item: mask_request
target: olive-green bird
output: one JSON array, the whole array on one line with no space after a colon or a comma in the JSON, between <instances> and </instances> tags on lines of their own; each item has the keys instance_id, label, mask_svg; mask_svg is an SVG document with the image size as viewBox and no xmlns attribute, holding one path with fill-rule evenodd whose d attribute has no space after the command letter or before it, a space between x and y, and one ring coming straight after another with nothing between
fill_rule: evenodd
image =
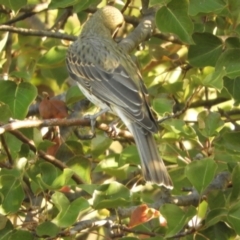
<instances>
[{"instance_id":1,"label":"olive-green bird","mask_svg":"<svg viewBox=\"0 0 240 240\"><path fill-rule=\"evenodd\" d=\"M69 73L71 78L75 80L83 93L93 103L105 111L110 111L120 117L134 137L141 160L142 171L146 181L162 185L169 189L173 189L172 181L160 156L154 138L153 134L158 131L158 126L150 110L147 91L138 68L129 55L124 52L112 38L124 21L122 13L117 9L111 6L106 6L95 13L85 24L78 39L69 47L66 60Z\"/></svg>"}]
</instances>

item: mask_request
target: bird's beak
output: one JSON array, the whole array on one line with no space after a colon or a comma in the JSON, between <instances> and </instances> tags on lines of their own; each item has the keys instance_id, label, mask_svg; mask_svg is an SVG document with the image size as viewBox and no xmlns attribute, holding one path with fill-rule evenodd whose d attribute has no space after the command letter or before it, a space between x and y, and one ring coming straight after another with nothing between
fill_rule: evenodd
<instances>
[{"instance_id":1,"label":"bird's beak","mask_svg":"<svg viewBox=\"0 0 240 240\"><path fill-rule=\"evenodd\" d=\"M118 26L112 34L112 38L114 39L117 35L118 32L121 27L122 26Z\"/></svg>"}]
</instances>

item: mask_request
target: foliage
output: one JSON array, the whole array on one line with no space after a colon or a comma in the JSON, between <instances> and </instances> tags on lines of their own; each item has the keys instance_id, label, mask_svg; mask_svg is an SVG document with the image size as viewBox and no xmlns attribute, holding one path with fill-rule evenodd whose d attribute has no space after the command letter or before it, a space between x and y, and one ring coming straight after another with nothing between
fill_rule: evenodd
<instances>
[{"instance_id":1,"label":"foliage","mask_svg":"<svg viewBox=\"0 0 240 240\"><path fill-rule=\"evenodd\" d=\"M157 186L145 183L141 175L137 150L128 134L121 134L117 136L108 136L101 123L110 123L116 118L109 114L100 117L97 126L95 138L90 138L86 122L80 128L66 127L65 120L67 109L74 109L69 114L69 118L83 112L92 114L97 111L93 106L86 111L86 104L81 100L81 110L76 110L77 103L84 97L69 79L65 64L65 55L71 39L78 35L88 14L105 5L107 1L93 0L50 0L47 5L44 1L32 0L0 0L0 30L2 31L0 43L0 66L2 70L0 85L0 132L1 136L0 167L0 239L85 239L92 234L98 235L99 239L113 238L130 239L160 239L173 237L184 239L234 239L240 235L240 163L239 125L240 79L240 0L150 0L149 5L157 8L155 19L156 28L149 40L144 42L144 48L135 52L140 64L144 81L148 88L154 110L159 118L166 118L160 125L160 130L156 138L161 154L168 168L174 184L174 189L169 193ZM133 30L129 27L140 21L140 1L133 0L124 13L127 24L123 28L121 34L126 37ZM43 136L41 129L30 125L38 118L49 118L61 118L63 127L53 127ZM65 92L67 108L60 95L58 100L48 98ZM3 25L9 25L9 33L3 30ZM40 115L34 109L40 103ZM42 92L48 92L47 97L41 99ZM123 5L119 1L115 6L122 9ZM25 34L21 33L20 28L26 28ZM35 35L28 29L36 29ZM46 120L45 125L54 123ZM53 35L46 37L46 31ZM69 33L68 38L62 33Z\"/></svg>"}]
</instances>

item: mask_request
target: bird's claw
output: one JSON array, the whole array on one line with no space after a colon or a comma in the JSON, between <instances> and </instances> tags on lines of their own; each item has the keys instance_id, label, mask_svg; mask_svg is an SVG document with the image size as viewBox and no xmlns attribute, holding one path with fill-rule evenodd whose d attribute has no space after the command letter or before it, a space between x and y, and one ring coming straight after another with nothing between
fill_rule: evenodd
<instances>
[{"instance_id":1,"label":"bird's claw","mask_svg":"<svg viewBox=\"0 0 240 240\"><path fill-rule=\"evenodd\" d=\"M93 137L91 138L95 137L95 133L96 119L98 116L94 115L85 115L84 118L90 120L91 129L92 135Z\"/></svg>"},{"instance_id":2,"label":"bird's claw","mask_svg":"<svg viewBox=\"0 0 240 240\"><path fill-rule=\"evenodd\" d=\"M109 124L108 135L109 136L113 138L114 138L118 136L120 131L117 127L119 120L115 121L113 121L113 122Z\"/></svg>"}]
</instances>

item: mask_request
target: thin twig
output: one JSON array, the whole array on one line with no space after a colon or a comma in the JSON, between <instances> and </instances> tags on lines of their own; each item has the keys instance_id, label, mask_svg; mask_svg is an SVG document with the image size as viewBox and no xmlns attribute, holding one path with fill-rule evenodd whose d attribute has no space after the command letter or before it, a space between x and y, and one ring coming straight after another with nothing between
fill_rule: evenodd
<instances>
[{"instance_id":1,"label":"thin twig","mask_svg":"<svg viewBox=\"0 0 240 240\"><path fill-rule=\"evenodd\" d=\"M68 17L72 15L72 7L67 7L69 8L66 8L62 14L62 15L59 16L54 24L50 29L51 30L55 30L55 31L63 28L68 18Z\"/></svg>"},{"instance_id":2,"label":"thin twig","mask_svg":"<svg viewBox=\"0 0 240 240\"><path fill-rule=\"evenodd\" d=\"M6 153L8 158L9 164L11 167L13 165L13 161L14 162L9 149L5 140L5 139L4 135L1 135L1 142L4 149Z\"/></svg>"},{"instance_id":3,"label":"thin twig","mask_svg":"<svg viewBox=\"0 0 240 240\"><path fill-rule=\"evenodd\" d=\"M188 110L190 105L192 101L194 96L201 90L201 87L198 87L195 91L188 99L185 104L184 108L181 109L181 110L174 114L166 117L159 120L158 123L161 123L166 120L172 118L176 118L180 116Z\"/></svg>"},{"instance_id":4,"label":"thin twig","mask_svg":"<svg viewBox=\"0 0 240 240\"><path fill-rule=\"evenodd\" d=\"M1 24L5 25L9 25L20 21L30 17L38 13L40 13L44 11L48 10L48 3L43 3L39 4L35 6L28 8L24 8L19 11L21 12L25 12L19 16L16 17Z\"/></svg>"},{"instance_id":5,"label":"thin twig","mask_svg":"<svg viewBox=\"0 0 240 240\"><path fill-rule=\"evenodd\" d=\"M41 150L37 151L37 149L34 144L32 140L29 139L24 135L20 132L15 130L16 131L11 131L9 132L24 143L26 143L32 151L37 152L39 156L40 157L48 162L52 163L55 166L62 170L63 170L66 168L68 168L68 166L64 164L64 163L52 156L48 154ZM72 179L78 184L80 184L84 183L80 177L76 174L75 173L72 175Z\"/></svg>"},{"instance_id":6,"label":"thin twig","mask_svg":"<svg viewBox=\"0 0 240 240\"><path fill-rule=\"evenodd\" d=\"M131 2L131 0L127 0L124 6L121 11L123 14L125 12Z\"/></svg>"},{"instance_id":7,"label":"thin twig","mask_svg":"<svg viewBox=\"0 0 240 240\"><path fill-rule=\"evenodd\" d=\"M65 34L58 32L49 31L45 30L37 30L33 29L19 28L11 26L5 25L0 25L0 31L7 31L16 33L27 36L32 36L49 37L58 39L62 39L72 41L74 41L78 38L76 37L71 35Z\"/></svg>"}]
</instances>

